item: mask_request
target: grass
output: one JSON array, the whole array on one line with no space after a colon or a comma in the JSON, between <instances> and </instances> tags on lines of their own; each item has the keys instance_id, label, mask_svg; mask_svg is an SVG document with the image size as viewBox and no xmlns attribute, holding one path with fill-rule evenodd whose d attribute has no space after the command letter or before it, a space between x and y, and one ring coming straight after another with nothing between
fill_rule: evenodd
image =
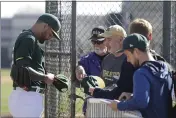
<instances>
[{"instance_id":1,"label":"grass","mask_svg":"<svg viewBox=\"0 0 176 118\"><path fill-rule=\"evenodd\" d=\"M82 113L82 109L83 103L84 101L81 99L77 98L76 103L76 113ZM84 98L85 98L84 95L85 97L84 93L79 89L81 88L77 88L76 90L76 94L83 97Z\"/></svg>"},{"instance_id":2,"label":"grass","mask_svg":"<svg viewBox=\"0 0 176 118\"><path fill-rule=\"evenodd\" d=\"M9 78L10 73L10 69L1 69L1 77L7 77L8 76Z\"/></svg>"},{"instance_id":3,"label":"grass","mask_svg":"<svg viewBox=\"0 0 176 118\"><path fill-rule=\"evenodd\" d=\"M8 113L9 112L8 107L8 98L12 90L12 85L10 84L1 84L1 113Z\"/></svg>"},{"instance_id":4,"label":"grass","mask_svg":"<svg viewBox=\"0 0 176 118\"><path fill-rule=\"evenodd\" d=\"M10 74L10 70L8 69L1 69L1 114L6 113L8 113L9 112L8 107L8 98L12 90L12 82L9 75Z\"/></svg>"}]
</instances>

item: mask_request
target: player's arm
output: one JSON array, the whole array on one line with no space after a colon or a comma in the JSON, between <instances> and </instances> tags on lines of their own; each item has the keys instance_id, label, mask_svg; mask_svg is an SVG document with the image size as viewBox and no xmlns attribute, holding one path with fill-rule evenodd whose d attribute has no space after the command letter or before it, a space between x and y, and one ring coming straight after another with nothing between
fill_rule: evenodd
<instances>
[{"instance_id":1,"label":"player's arm","mask_svg":"<svg viewBox=\"0 0 176 118\"><path fill-rule=\"evenodd\" d=\"M14 73L18 73L18 78L25 75L29 75L30 79L34 80L35 81L44 81L47 77L47 75L38 72L31 67L32 57L32 56L34 49L33 47L35 46L35 41L31 38L25 38L21 40L20 43L15 52L15 58L14 56L16 64L17 65L12 65L12 76L14 71Z\"/></svg>"},{"instance_id":2,"label":"player's arm","mask_svg":"<svg viewBox=\"0 0 176 118\"><path fill-rule=\"evenodd\" d=\"M118 88L116 92L116 98L119 98L122 93L123 92L127 92L132 93L133 91L133 75L137 68L134 67L131 63L127 62L127 59L125 59L121 68L121 74L118 82L117 83Z\"/></svg>"}]
</instances>

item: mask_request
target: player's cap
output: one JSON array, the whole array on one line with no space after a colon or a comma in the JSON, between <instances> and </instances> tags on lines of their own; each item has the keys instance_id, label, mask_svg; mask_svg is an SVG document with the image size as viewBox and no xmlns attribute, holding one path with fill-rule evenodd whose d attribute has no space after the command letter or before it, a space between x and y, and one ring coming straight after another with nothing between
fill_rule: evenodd
<instances>
[{"instance_id":1,"label":"player's cap","mask_svg":"<svg viewBox=\"0 0 176 118\"><path fill-rule=\"evenodd\" d=\"M107 29L105 32L99 35L101 37L107 38L113 36L119 36L123 37L123 38L127 36L126 32L121 26L117 25L113 25L108 28Z\"/></svg>"},{"instance_id":2,"label":"player's cap","mask_svg":"<svg viewBox=\"0 0 176 118\"><path fill-rule=\"evenodd\" d=\"M91 33L91 37L89 39L92 41L104 41L105 38L103 37L101 37L98 35L105 32L105 28L103 26L99 26L94 28L93 28Z\"/></svg>"},{"instance_id":3,"label":"player's cap","mask_svg":"<svg viewBox=\"0 0 176 118\"><path fill-rule=\"evenodd\" d=\"M132 33L134 34L131 34L124 39L123 41L123 45L122 49L117 51L117 53L123 52L125 50L137 48L138 49L144 50L148 48L149 48L149 44L148 41L146 37L142 35L137 33Z\"/></svg>"},{"instance_id":4,"label":"player's cap","mask_svg":"<svg viewBox=\"0 0 176 118\"><path fill-rule=\"evenodd\" d=\"M37 19L49 25L52 29L53 35L54 35L56 39L60 40L59 34L58 34L61 28L61 26L60 22L57 17L51 14L47 13L46 13L42 15Z\"/></svg>"}]
</instances>

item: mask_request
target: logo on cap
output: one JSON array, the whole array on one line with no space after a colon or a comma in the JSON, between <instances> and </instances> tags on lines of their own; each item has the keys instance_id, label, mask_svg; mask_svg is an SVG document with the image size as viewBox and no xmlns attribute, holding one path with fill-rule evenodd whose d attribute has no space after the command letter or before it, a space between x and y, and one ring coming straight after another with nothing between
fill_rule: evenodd
<instances>
[{"instance_id":1,"label":"logo on cap","mask_svg":"<svg viewBox=\"0 0 176 118\"><path fill-rule=\"evenodd\" d=\"M106 31L110 31L110 27L108 27Z\"/></svg>"},{"instance_id":2,"label":"logo on cap","mask_svg":"<svg viewBox=\"0 0 176 118\"><path fill-rule=\"evenodd\" d=\"M101 32L96 30L92 32L93 35L97 35L102 33Z\"/></svg>"},{"instance_id":3,"label":"logo on cap","mask_svg":"<svg viewBox=\"0 0 176 118\"><path fill-rule=\"evenodd\" d=\"M135 45L129 44L130 47L133 47Z\"/></svg>"}]
</instances>

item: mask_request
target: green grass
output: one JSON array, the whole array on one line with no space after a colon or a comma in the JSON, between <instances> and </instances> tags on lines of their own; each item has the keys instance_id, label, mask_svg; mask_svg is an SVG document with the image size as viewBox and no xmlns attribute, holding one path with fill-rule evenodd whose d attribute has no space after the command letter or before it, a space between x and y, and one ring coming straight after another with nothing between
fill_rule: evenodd
<instances>
[{"instance_id":1,"label":"green grass","mask_svg":"<svg viewBox=\"0 0 176 118\"><path fill-rule=\"evenodd\" d=\"M12 84L1 84L1 113L8 113L9 112L8 107L8 98L12 90Z\"/></svg>"},{"instance_id":2,"label":"green grass","mask_svg":"<svg viewBox=\"0 0 176 118\"><path fill-rule=\"evenodd\" d=\"M83 103L84 101L81 99L77 98L76 103L76 113L82 113L82 109ZM77 88L76 90L76 94L83 97L84 98L85 98L85 94L79 89L81 88Z\"/></svg>"},{"instance_id":3,"label":"green grass","mask_svg":"<svg viewBox=\"0 0 176 118\"><path fill-rule=\"evenodd\" d=\"M12 90L12 82L10 80L9 73L10 75L10 70L8 69L1 69L1 113L8 113L9 112L8 107L8 98ZM8 80L5 79L9 79L9 83ZM6 82L3 81L8 81Z\"/></svg>"},{"instance_id":4,"label":"green grass","mask_svg":"<svg viewBox=\"0 0 176 118\"><path fill-rule=\"evenodd\" d=\"M1 77L8 76L10 75L10 69L1 69Z\"/></svg>"}]
</instances>

